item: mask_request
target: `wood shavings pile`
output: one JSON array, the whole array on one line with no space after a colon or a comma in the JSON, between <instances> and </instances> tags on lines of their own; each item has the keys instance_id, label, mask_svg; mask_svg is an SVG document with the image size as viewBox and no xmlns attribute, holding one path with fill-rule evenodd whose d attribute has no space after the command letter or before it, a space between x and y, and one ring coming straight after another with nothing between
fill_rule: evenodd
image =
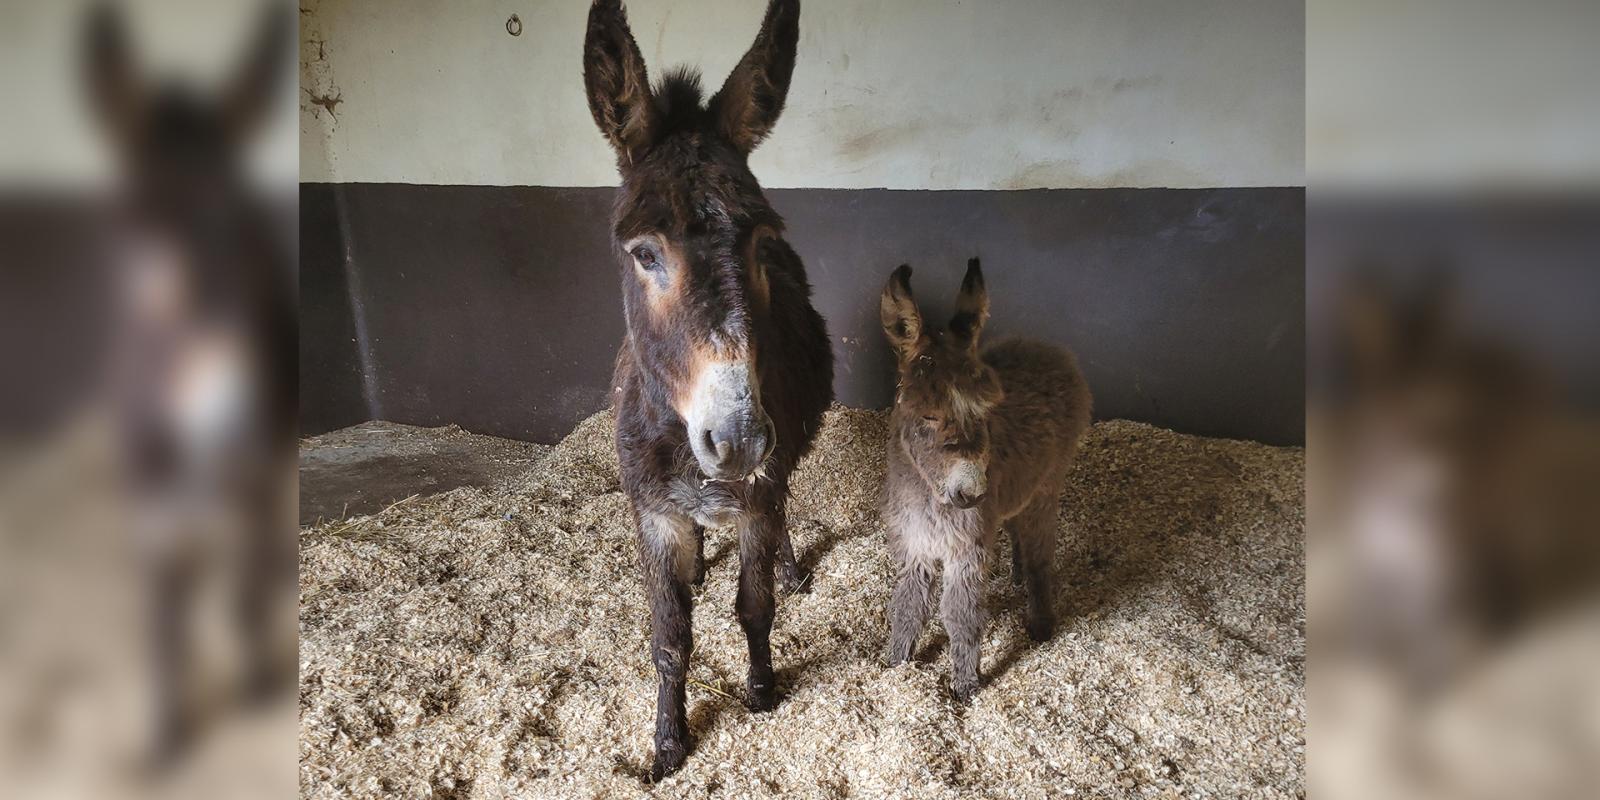
<instances>
[{"instance_id":1,"label":"wood shavings pile","mask_svg":"<svg viewBox=\"0 0 1600 800\"><path fill-rule=\"evenodd\" d=\"M946 643L936 619L923 639L919 662L891 670L882 665L892 571L876 506L886 437L886 413L835 408L794 481L789 523L799 558L816 573L810 593L781 598L772 640L783 700L777 711L756 716L742 706L746 645L733 613L738 558L732 530L708 531L708 578L697 598L688 718L697 742L683 771L659 785L646 785L656 692L628 504L619 486L608 411L590 418L539 462L488 489L462 488L397 504L374 515L307 528L301 536L300 786L303 797L597 797L768 796L801 797L1298 797L1304 780L1304 451L1189 436L1124 421L1102 422L1088 432L1062 500L1057 637L1041 647L1026 640L1004 542L993 560L981 693L968 708L949 701Z\"/></svg>"}]
</instances>

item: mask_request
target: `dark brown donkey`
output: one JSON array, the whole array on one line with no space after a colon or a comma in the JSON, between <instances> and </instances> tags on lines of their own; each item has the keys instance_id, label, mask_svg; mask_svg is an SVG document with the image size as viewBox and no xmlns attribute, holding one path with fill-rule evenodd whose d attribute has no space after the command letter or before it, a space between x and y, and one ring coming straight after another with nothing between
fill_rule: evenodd
<instances>
[{"instance_id":1,"label":"dark brown donkey","mask_svg":"<svg viewBox=\"0 0 1600 800\"><path fill-rule=\"evenodd\" d=\"M202 661L192 620L207 574L214 571L232 580L233 621L241 643L242 700L268 700L294 678L292 631L274 618L275 604L294 597L296 536L289 495L294 486L297 318L294 256L284 249L266 202L245 175L244 161L251 138L263 128L294 51L295 17L280 2L263 3L255 41L221 93L202 92L181 83L155 83L144 75L117 5L97 4L84 20L82 57L89 98L120 161L121 194L107 236L118 294L112 374L107 377L129 510L128 528L146 588L154 714L149 756L158 765L183 754L201 716L190 696Z\"/></svg>"},{"instance_id":2,"label":"dark brown donkey","mask_svg":"<svg viewBox=\"0 0 1600 800\"><path fill-rule=\"evenodd\" d=\"M1002 523L1012 533L1014 580L1025 581L1028 600L1024 626L1032 639L1045 641L1054 627L1052 580L1057 515L1064 476L1090 418L1091 395L1071 353L1058 346L1022 340L1007 340L978 353L978 339L988 314L988 297L977 259L972 259L963 282L952 319L946 329L925 327L911 291L909 265L896 269L882 293L880 311L885 332L898 357L898 390L890 423L884 507L889 542L900 571L890 602L890 665L908 660L932 610L932 579L943 564L942 618L951 643L953 694L960 700L968 700L978 687L979 640L983 625L983 593L988 555Z\"/></svg>"},{"instance_id":3,"label":"dark brown donkey","mask_svg":"<svg viewBox=\"0 0 1600 800\"><path fill-rule=\"evenodd\" d=\"M812 307L803 263L782 237L783 225L746 164L749 152L770 132L783 106L795 62L799 2L771 1L757 39L715 96L703 104L696 73L675 69L653 88L619 1L596 0L589 14L583 74L593 118L616 150L622 182L611 224L619 250L627 335L617 358L615 406L621 477L635 514L641 563L652 617L652 654L659 676L653 780L681 767L689 744L685 708L686 663L692 650L690 585L703 577L703 526L737 526L741 567L735 608L749 647L748 706L758 712L777 703L768 637L774 616L773 573L777 566L788 589L803 584L784 525L789 472L809 448L831 396L832 356L823 320Z\"/></svg>"}]
</instances>

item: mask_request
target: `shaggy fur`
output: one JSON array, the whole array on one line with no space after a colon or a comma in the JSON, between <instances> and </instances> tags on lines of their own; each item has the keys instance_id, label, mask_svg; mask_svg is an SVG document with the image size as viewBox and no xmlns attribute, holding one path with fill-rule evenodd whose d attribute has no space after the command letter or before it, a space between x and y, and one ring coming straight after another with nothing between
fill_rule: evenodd
<instances>
[{"instance_id":1,"label":"shaggy fur","mask_svg":"<svg viewBox=\"0 0 1600 800\"><path fill-rule=\"evenodd\" d=\"M1090 418L1091 396L1070 352L1054 345L1020 340L1004 341L978 354L977 343L988 312L988 299L976 258L970 263L950 326L943 330L925 328L910 289L910 267L902 266L892 275L880 302L885 335L899 356L899 389L890 422L884 507L889 543L900 573L889 606L890 638L887 657L892 666L909 659L932 611L932 584L936 571L943 566L942 618L951 643L952 690L957 699L968 700L978 687L979 642L983 626L983 590L987 559L1001 524L1010 531L1013 542L1013 578L1027 584L1026 630L1035 641L1046 641L1053 631L1052 592L1056 521L1063 479Z\"/></svg>"},{"instance_id":2,"label":"shaggy fur","mask_svg":"<svg viewBox=\"0 0 1600 800\"><path fill-rule=\"evenodd\" d=\"M690 747L684 696L692 638L690 586L704 578L703 525L734 525L739 530L740 580L735 607L749 647L748 705L756 711L772 709L777 701L768 639L774 616L773 575L776 565L787 587L797 589L807 580L796 565L785 523L789 474L809 448L832 396L832 359L824 322L810 304L810 286L799 258L782 238L783 221L766 201L747 163L747 155L777 121L792 73L798 33L799 2L772 1L756 41L716 95L702 106L697 75L675 70L653 90L620 3L597 0L590 11L583 72L595 121L617 151L622 183L613 219L613 236L625 253L621 274L628 335L618 355L615 381L616 433L622 483L638 523L640 560L652 616L652 655L659 677L654 780L680 768ZM684 400L706 363L755 363L751 417L770 424L771 449L749 480L711 481L697 464L685 423Z\"/></svg>"}]
</instances>

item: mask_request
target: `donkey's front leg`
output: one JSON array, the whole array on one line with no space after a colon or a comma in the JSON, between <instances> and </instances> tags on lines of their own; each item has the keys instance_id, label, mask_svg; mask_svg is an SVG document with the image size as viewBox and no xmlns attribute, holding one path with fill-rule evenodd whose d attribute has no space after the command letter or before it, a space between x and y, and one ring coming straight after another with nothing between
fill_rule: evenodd
<instances>
[{"instance_id":1,"label":"donkey's front leg","mask_svg":"<svg viewBox=\"0 0 1600 800\"><path fill-rule=\"evenodd\" d=\"M979 643L983 627L984 557L983 547L973 547L967 552L960 553L945 562L943 576L944 585L941 600L941 616L949 638L952 667L952 693L957 701L969 701L979 687Z\"/></svg>"},{"instance_id":2,"label":"donkey's front leg","mask_svg":"<svg viewBox=\"0 0 1600 800\"><path fill-rule=\"evenodd\" d=\"M645 587L651 612L652 658L658 673L658 694L656 718L655 757L651 772L651 781L657 781L677 770L686 758L689 742L686 713L686 687L688 659L692 650L691 601L689 582L693 575L696 548L692 523L688 518L652 512L639 512L639 547Z\"/></svg>"},{"instance_id":3,"label":"donkey's front leg","mask_svg":"<svg viewBox=\"0 0 1600 800\"><path fill-rule=\"evenodd\" d=\"M696 587L702 587L706 578L705 549L705 528L701 525L695 524L693 530L695 549L695 557L693 573L691 583Z\"/></svg>"},{"instance_id":4,"label":"donkey's front leg","mask_svg":"<svg viewBox=\"0 0 1600 800\"><path fill-rule=\"evenodd\" d=\"M774 584L774 564L782 533L784 516L780 504L754 513L740 526L740 571L736 605L736 613L747 638L750 662L748 679L749 709L758 712L771 710L777 703L775 680L771 663L770 633L775 613Z\"/></svg>"},{"instance_id":5,"label":"donkey's front leg","mask_svg":"<svg viewBox=\"0 0 1600 800\"><path fill-rule=\"evenodd\" d=\"M794 552L791 538L785 524L778 527L778 541L777 568L779 581L784 592L791 595L808 590L812 575L799 566Z\"/></svg>"}]
</instances>

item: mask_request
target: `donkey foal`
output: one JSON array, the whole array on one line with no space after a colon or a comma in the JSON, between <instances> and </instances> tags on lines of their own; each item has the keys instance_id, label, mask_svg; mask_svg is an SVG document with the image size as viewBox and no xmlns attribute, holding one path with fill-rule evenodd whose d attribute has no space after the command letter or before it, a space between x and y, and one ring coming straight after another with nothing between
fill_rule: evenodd
<instances>
[{"instance_id":1,"label":"donkey foal","mask_svg":"<svg viewBox=\"0 0 1600 800\"><path fill-rule=\"evenodd\" d=\"M970 260L950 324L943 330L925 327L910 288L911 267L902 265L894 272L881 295L880 316L887 338L898 356L898 390L890 423L884 507L889 543L900 572L890 601L888 661L893 666L909 659L932 611L932 583L937 566L943 565L942 619L950 640L953 695L967 701L978 688L979 640L983 626L982 597L988 555L1000 526L1005 524L1013 539L1013 579L1027 584L1026 630L1035 641L1046 641L1053 632L1052 579L1057 509L1064 476L1090 418L1091 395L1070 351L1039 342L1008 340L978 353L978 338L988 314L988 298L977 259Z\"/></svg>"}]
</instances>

